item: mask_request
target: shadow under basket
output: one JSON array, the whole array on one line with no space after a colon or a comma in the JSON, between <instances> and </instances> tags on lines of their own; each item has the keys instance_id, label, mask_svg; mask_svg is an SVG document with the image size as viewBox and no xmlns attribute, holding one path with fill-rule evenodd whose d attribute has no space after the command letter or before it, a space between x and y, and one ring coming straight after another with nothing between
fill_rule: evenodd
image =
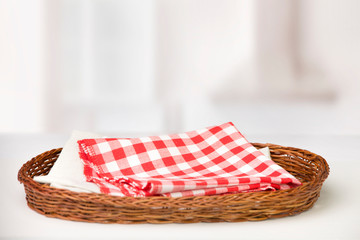
<instances>
[{"instance_id":1,"label":"shadow under basket","mask_svg":"<svg viewBox=\"0 0 360 240\"><path fill-rule=\"evenodd\" d=\"M256 148L269 147L272 159L278 164L302 182L301 186L286 190L269 191L220 195L184 197L175 198L156 196L141 198L111 196L103 194L89 193L78 193L67 190L54 188L34 181L33 176L47 175L61 152L62 148L54 149L43 153L33 158L22 166L18 174L18 180L24 184L27 203L30 208L45 216L77 221L104 223L121 223L125 224L144 223L184 223L207 222L225 222L256 221L298 214L312 207L318 198L323 183L329 173L329 167L326 161L320 156L306 150L270 144L252 143Z\"/></svg>"}]
</instances>

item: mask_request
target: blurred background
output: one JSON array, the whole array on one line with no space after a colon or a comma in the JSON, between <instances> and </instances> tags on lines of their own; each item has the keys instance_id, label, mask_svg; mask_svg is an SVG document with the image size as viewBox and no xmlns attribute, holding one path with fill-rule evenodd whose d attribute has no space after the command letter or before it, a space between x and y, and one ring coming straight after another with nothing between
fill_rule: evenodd
<instances>
[{"instance_id":1,"label":"blurred background","mask_svg":"<svg viewBox=\"0 0 360 240\"><path fill-rule=\"evenodd\" d=\"M360 2L356 0L337 1L237 0L53 0L0 0L0 133L54 133L69 134L74 129L105 133L130 134L157 134L191 130L231 121L245 134L311 134L360 135Z\"/></svg>"}]
</instances>

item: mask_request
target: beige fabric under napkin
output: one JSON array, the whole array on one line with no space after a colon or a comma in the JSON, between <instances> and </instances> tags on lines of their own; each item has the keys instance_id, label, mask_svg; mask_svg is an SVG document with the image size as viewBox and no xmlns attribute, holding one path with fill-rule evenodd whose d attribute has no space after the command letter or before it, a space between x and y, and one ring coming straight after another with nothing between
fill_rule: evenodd
<instances>
[{"instance_id":1,"label":"beige fabric under napkin","mask_svg":"<svg viewBox=\"0 0 360 240\"><path fill-rule=\"evenodd\" d=\"M65 189L77 192L91 192L100 193L100 189L97 185L93 183L87 182L85 177L83 173L83 164L80 159L78 152L78 146L77 141L82 139L89 138L94 138L101 137L100 135L92 133L74 130L70 138L66 143L63 148L63 149L54 165L48 174L44 176L38 176L34 177L34 180L41 183L46 183L50 184L50 186L58 188Z\"/></svg>"}]
</instances>

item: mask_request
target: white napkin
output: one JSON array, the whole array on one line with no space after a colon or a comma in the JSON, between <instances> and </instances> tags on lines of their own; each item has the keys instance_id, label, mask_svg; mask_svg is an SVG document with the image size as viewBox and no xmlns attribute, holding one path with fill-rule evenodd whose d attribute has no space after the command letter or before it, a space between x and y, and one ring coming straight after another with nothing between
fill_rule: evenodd
<instances>
[{"instance_id":1,"label":"white napkin","mask_svg":"<svg viewBox=\"0 0 360 240\"><path fill-rule=\"evenodd\" d=\"M55 163L48 174L44 176L35 176L34 180L41 183L47 183L51 186L57 188L65 189L77 192L90 192L101 193L99 188L95 183L87 182L83 172L84 168L79 156L78 146L77 141L82 139L91 138L97 138L102 137L97 134L87 132L83 132L74 130L70 138L66 143L56 162Z\"/></svg>"},{"instance_id":2,"label":"white napkin","mask_svg":"<svg viewBox=\"0 0 360 240\"><path fill-rule=\"evenodd\" d=\"M43 176L35 176L34 181L41 183L51 184L49 186L57 188L64 189L76 192L88 192L100 193L100 189L96 184L91 182L87 182L83 172L84 169L82 161L80 160L78 146L77 141L82 139L93 138L97 138L102 137L97 134L88 132L83 132L74 130L70 138L66 143L61 152L57 160L47 175ZM258 150L271 159L269 147L265 147Z\"/></svg>"},{"instance_id":3,"label":"white napkin","mask_svg":"<svg viewBox=\"0 0 360 240\"><path fill-rule=\"evenodd\" d=\"M270 159L271 159L270 149L268 147L264 147L266 148L262 148L258 150L261 152Z\"/></svg>"}]
</instances>

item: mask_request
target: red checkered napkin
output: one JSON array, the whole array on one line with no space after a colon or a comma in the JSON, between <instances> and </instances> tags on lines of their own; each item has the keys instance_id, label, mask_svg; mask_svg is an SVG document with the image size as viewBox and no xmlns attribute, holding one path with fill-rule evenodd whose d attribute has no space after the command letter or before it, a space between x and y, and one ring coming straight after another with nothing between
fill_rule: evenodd
<instances>
[{"instance_id":1,"label":"red checkered napkin","mask_svg":"<svg viewBox=\"0 0 360 240\"><path fill-rule=\"evenodd\" d=\"M207 195L266 190L286 189L302 185L298 180L259 151L245 139L232 123L226 123L221 125L184 133L167 135L128 139L122 138L109 138L85 139L78 141L80 156L84 164L84 173L88 181L98 184L102 192L113 195L139 197L157 195L174 197Z\"/></svg>"}]
</instances>

